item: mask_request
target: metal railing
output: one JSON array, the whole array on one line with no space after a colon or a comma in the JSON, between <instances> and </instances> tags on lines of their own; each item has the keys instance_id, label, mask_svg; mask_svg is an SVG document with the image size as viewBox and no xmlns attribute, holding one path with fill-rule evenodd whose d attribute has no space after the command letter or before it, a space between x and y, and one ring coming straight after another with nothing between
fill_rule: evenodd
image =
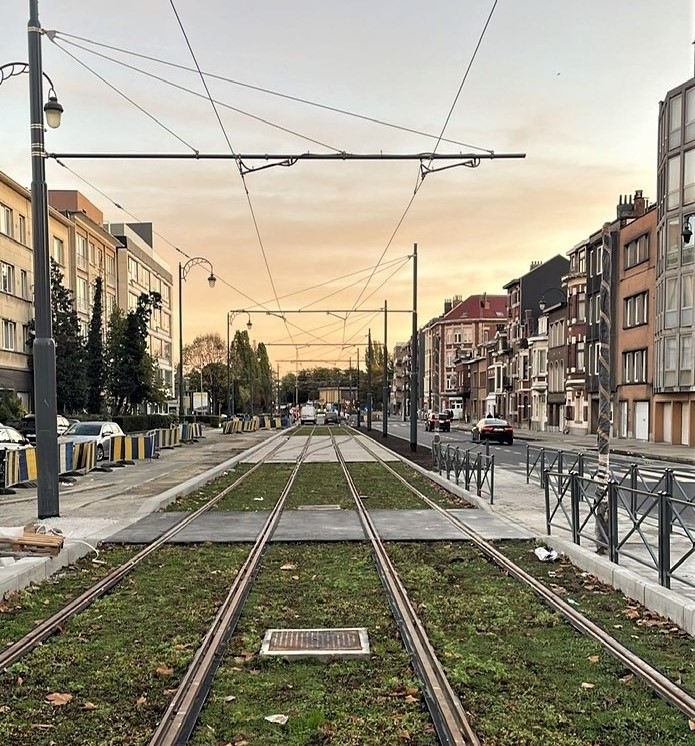
<instances>
[{"instance_id":1,"label":"metal railing","mask_svg":"<svg viewBox=\"0 0 695 746\"><path fill-rule=\"evenodd\" d=\"M437 471L440 475L444 472L448 481L453 473L456 485L463 484L466 490L475 491L477 496L482 497L484 492L489 497L490 505L494 504L494 468L495 462L494 455L489 454L489 442L486 442L486 448L484 452L476 448L462 449L458 446L454 447L450 444L443 445L435 435L432 445L433 471Z\"/></svg>"},{"instance_id":2,"label":"metal railing","mask_svg":"<svg viewBox=\"0 0 695 746\"><path fill-rule=\"evenodd\" d=\"M695 554L695 503L685 493L675 480L673 470L666 469L663 476L652 489L642 481L641 486L639 474L633 468L622 480L610 479L605 487L593 476L585 476L576 471L567 472L546 470L543 479L545 493L546 527L548 535L554 530L570 533L574 544L581 545L583 540L593 543L597 552L608 555L611 561L618 564L625 558L655 571L660 585L670 588L672 579L695 588L695 562L691 568L687 563Z\"/></svg>"}]
</instances>

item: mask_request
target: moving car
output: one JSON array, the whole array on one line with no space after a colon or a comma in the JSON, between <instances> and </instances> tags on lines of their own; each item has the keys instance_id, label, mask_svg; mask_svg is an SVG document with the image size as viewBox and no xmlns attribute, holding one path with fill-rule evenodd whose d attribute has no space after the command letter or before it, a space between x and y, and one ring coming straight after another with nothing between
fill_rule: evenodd
<instances>
[{"instance_id":1,"label":"moving car","mask_svg":"<svg viewBox=\"0 0 695 746\"><path fill-rule=\"evenodd\" d=\"M453 413L449 410L446 410L438 414L438 430L445 432L450 432Z\"/></svg>"},{"instance_id":2,"label":"moving car","mask_svg":"<svg viewBox=\"0 0 695 746\"><path fill-rule=\"evenodd\" d=\"M327 425L330 424L338 424L339 422L338 411L331 409L325 411L324 423Z\"/></svg>"},{"instance_id":3,"label":"moving car","mask_svg":"<svg viewBox=\"0 0 695 746\"><path fill-rule=\"evenodd\" d=\"M301 407L300 414L300 424L312 424L317 425L317 416L316 409L313 405L307 404Z\"/></svg>"},{"instance_id":4,"label":"moving car","mask_svg":"<svg viewBox=\"0 0 695 746\"><path fill-rule=\"evenodd\" d=\"M75 423L68 428L60 438L60 442L81 442L96 441L96 458L98 462L104 460L106 453L111 454L111 436L125 435L121 428L117 423L110 421L89 421Z\"/></svg>"},{"instance_id":5,"label":"moving car","mask_svg":"<svg viewBox=\"0 0 695 746\"><path fill-rule=\"evenodd\" d=\"M505 420L500 418L490 417L485 417L477 422L472 429L472 438L473 442L482 442L483 440L494 441L511 445L513 444L513 427Z\"/></svg>"},{"instance_id":6,"label":"moving car","mask_svg":"<svg viewBox=\"0 0 695 746\"><path fill-rule=\"evenodd\" d=\"M22 434L33 446L36 441L36 427L35 414L28 414L19 421L16 425L16 430ZM62 435L70 426L68 419L61 415L57 415L57 436Z\"/></svg>"}]
</instances>

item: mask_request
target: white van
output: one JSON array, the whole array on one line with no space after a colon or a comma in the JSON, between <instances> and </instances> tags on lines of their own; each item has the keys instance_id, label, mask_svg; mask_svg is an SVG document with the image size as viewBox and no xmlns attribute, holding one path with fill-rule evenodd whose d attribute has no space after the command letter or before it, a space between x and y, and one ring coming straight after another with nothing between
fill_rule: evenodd
<instances>
[{"instance_id":1,"label":"white van","mask_svg":"<svg viewBox=\"0 0 695 746\"><path fill-rule=\"evenodd\" d=\"M310 404L306 404L301 407L300 414L300 422L302 425L307 424L317 424L317 417L316 410L314 406Z\"/></svg>"}]
</instances>

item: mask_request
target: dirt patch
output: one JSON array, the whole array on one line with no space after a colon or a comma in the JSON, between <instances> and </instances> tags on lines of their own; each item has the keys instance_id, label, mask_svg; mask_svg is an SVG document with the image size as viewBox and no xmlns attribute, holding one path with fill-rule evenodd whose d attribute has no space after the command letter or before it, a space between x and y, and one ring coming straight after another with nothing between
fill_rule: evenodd
<instances>
[{"instance_id":1,"label":"dirt patch","mask_svg":"<svg viewBox=\"0 0 695 746\"><path fill-rule=\"evenodd\" d=\"M373 428L370 432L364 428L360 428L361 434L368 436L406 459L424 468L428 469L432 469L432 457L430 448L418 443L416 452L411 452L409 441L403 439L389 434L385 439L380 429Z\"/></svg>"}]
</instances>

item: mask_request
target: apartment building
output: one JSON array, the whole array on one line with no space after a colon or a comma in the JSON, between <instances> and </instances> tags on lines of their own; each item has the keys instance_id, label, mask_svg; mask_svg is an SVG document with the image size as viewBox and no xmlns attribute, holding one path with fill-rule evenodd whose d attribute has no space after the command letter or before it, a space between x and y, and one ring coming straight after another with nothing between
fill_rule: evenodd
<instances>
[{"instance_id":1,"label":"apartment building","mask_svg":"<svg viewBox=\"0 0 695 746\"><path fill-rule=\"evenodd\" d=\"M31 323L34 317L34 275L32 241L31 198L30 191L0 171L0 327L0 389L10 391L17 395L27 411L33 411L33 378L29 363L30 348L28 344ZM66 274L70 275L72 264L70 251L72 226L69 220L55 210L50 209L48 226L49 250Z\"/></svg>"},{"instance_id":2,"label":"apartment building","mask_svg":"<svg viewBox=\"0 0 695 746\"><path fill-rule=\"evenodd\" d=\"M695 77L668 92L659 107L657 177L657 253L655 274L654 361L653 402L653 440L695 446L695 403L693 333L693 269L695 265L695 130Z\"/></svg>"},{"instance_id":3,"label":"apartment building","mask_svg":"<svg viewBox=\"0 0 695 746\"><path fill-rule=\"evenodd\" d=\"M569 267L569 261L559 254L544 262L536 261L531 263L529 271L525 274L512 280L503 286L507 293L508 318L507 323L507 357L504 376L504 401L499 413L517 427L531 428L531 383L529 349L529 338L536 333L537 321L541 311L541 304L550 292L560 290L561 282Z\"/></svg>"},{"instance_id":4,"label":"apartment building","mask_svg":"<svg viewBox=\"0 0 695 746\"><path fill-rule=\"evenodd\" d=\"M530 427L532 431L546 431L547 415L548 367L547 361L548 347L548 318L547 314L541 314L538 319L536 333L528 339L529 345L531 388L531 404Z\"/></svg>"},{"instance_id":5,"label":"apartment building","mask_svg":"<svg viewBox=\"0 0 695 746\"><path fill-rule=\"evenodd\" d=\"M641 216L630 222L620 230L617 264L614 268L617 278L615 327L615 348L612 360L616 373L616 384L613 430L616 437L650 440L651 429L651 397L653 384L654 318L654 306L656 262L656 204Z\"/></svg>"},{"instance_id":6,"label":"apartment building","mask_svg":"<svg viewBox=\"0 0 695 746\"><path fill-rule=\"evenodd\" d=\"M409 340L408 342L396 344L393 350L393 375L391 385L390 400L390 412L396 415L409 414L410 366L410 352L411 344Z\"/></svg>"},{"instance_id":7,"label":"apartment building","mask_svg":"<svg viewBox=\"0 0 695 746\"><path fill-rule=\"evenodd\" d=\"M586 263L588 244L588 239L575 245L568 253L569 271L561 280L567 300L566 334L567 354L567 366L565 380L566 393L565 406L565 427L571 434L587 434L589 430L588 417L588 402L585 389L586 381L586 284L587 280Z\"/></svg>"},{"instance_id":8,"label":"apartment building","mask_svg":"<svg viewBox=\"0 0 695 746\"><path fill-rule=\"evenodd\" d=\"M75 260L62 269L67 285L74 291L75 303L81 336L86 338L92 314L96 278L100 277L102 281L103 328L105 333L110 315L117 301L117 253L120 243L116 238L103 228L104 218L103 213L81 193L75 190L49 190L48 199L50 206L59 211L72 222L71 241L69 256Z\"/></svg>"},{"instance_id":9,"label":"apartment building","mask_svg":"<svg viewBox=\"0 0 695 746\"><path fill-rule=\"evenodd\" d=\"M566 413L566 373L568 365L568 349L566 341L567 304L564 300L553 305L545 307L544 312L548 331L547 364L547 419L546 430L553 432L563 432L568 429Z\"/></svg>"},{"instance_id":10,"label":"apartment building","mask_svg":"<svg viewBox=\"0 0 695 746\"><path fill-rule=\"evenodd\" d=\"M172 275L168 263L157 254L153 247L153 228L151 223L112 223L105 226L118 241L117 269L119 278L117 302L120 308L129 311L135 308L140 294L154 291L161 295L162 307L152 314L148 331L148 347L150 355L156 360L161 379L170 399L174 398L174 376L172 326Z\"/></svg>"}]
</instances>

